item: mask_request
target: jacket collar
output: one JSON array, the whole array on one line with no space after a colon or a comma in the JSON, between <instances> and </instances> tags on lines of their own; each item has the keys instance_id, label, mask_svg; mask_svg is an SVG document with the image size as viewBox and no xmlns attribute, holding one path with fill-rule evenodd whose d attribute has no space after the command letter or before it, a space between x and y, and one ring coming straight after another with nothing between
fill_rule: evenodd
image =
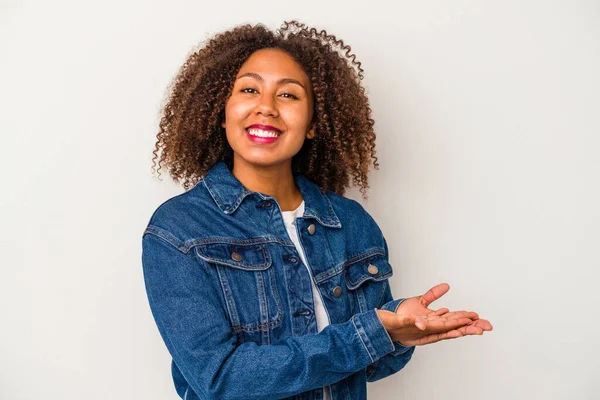
<instances>
[{"instance_id":1,"label":"jacket collar","mask_svg":"<svg viewBox=\"0 0 600 400\"><path fill-rule=\"evenodd\" d=\"M275 199L258 192L252 192L246 189L231 172L224 162L220 161L211 168L203 178L202 181L220 210L226 214L233 214L241 204L247 196L255 193L263 199ZM322 193L320 188L314 183L302 175L295 175L294 179L300 191L305 202L305 207L303 218L312 218L318 221L322 225L334 228L342 228L341 223L334 211L331 202L326 194Z\"/></svg>"}]
</instances>

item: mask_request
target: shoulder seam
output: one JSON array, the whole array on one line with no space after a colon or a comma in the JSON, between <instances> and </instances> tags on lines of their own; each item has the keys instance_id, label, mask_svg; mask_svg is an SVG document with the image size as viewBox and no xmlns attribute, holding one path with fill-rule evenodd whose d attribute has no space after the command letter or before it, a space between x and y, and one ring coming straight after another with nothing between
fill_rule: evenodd
<instances>
[{"instance_id":1,"label":"shoulder seam","mask_svg":"<svg viewBox=\"0 0 600 400\"><path fill-rule=\"evenodd\" d=\"M151 234L160 238L168 243L174 247L179 251L187 255L189 249L187 246L173 235L167 231L159 227L152 225L148 225L145 230L142 236L143 238L147 234Z\"/></svg>"}]
</instances>

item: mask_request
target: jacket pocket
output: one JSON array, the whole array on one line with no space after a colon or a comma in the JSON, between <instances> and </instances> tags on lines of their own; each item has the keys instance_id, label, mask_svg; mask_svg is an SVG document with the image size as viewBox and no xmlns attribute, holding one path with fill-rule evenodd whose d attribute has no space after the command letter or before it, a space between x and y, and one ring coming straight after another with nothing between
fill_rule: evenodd
<instances>
[{"instance_id":1,"label":"jacket pocket","mask_svg":"<svg viewBox=\"0 0 600 400\"><path fill-rule=\"evenodd\" d=\"M248 243L248 241L226 241L228 242L208 243L196 246L197 255L216 269L219 281L227 307L232 328L241 341L252 341L262 345L270 342L271 330L280 325L283 317L282 305L272 260L267 243Z\"/></svg>"},{"instance_id":2,"label":"jacket pocket","mask_svg":"<svg viewBox=\"0 0 600 400\"><path fill-rule=\"evenodd\" d=\"M354 312L364 312L381 306L381 302L386 288L388 284L388 278L394 274L391 266L386 260L384 250L372 251L356 257L348 261L344 271L347 290L352 296L354 300Z\"/></svg>"}]
</instances>

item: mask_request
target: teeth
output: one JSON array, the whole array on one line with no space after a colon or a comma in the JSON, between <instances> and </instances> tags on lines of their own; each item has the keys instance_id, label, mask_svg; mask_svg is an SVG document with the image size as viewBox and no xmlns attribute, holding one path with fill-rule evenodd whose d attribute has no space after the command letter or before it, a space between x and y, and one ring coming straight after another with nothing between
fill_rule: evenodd
<instances>
[{"instance_id":1,"label":"teeth","mask_svg":"<svg viewBox=\"0 0 600 400\"><path fill-rule=\"evenodd\" d=\"M272 131L267 131L253 128L248 130L249 134L260 137L277 137L278 135L277 133Z\"/></svg>"}]
</instances>

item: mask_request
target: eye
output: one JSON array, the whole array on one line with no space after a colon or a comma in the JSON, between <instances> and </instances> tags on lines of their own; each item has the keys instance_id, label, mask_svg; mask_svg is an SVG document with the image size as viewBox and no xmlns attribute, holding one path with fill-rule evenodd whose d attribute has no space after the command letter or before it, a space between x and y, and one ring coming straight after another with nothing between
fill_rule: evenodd
<instances>
[{"instance_id":1,"label":"eye","mask_svg":"<svg viewBox=\"0 0 600 400\"><path fill-rule=\"evenodd\" d=\"M240 90L243 93L258 93L257 90L256 90L252 88L244 88Z\"/></svg>"},{"instance_id":2,"label":"eye","mask_svg":"<svg viewBox=\"0 0 600 400\"><path fill-rule=\"evenodd\" d=\"M298 99L298 97L290 93L286 93L288 92L284 93L280 96L284 96L286 98L294 99Z\"/></svg>"}]
</instances>

